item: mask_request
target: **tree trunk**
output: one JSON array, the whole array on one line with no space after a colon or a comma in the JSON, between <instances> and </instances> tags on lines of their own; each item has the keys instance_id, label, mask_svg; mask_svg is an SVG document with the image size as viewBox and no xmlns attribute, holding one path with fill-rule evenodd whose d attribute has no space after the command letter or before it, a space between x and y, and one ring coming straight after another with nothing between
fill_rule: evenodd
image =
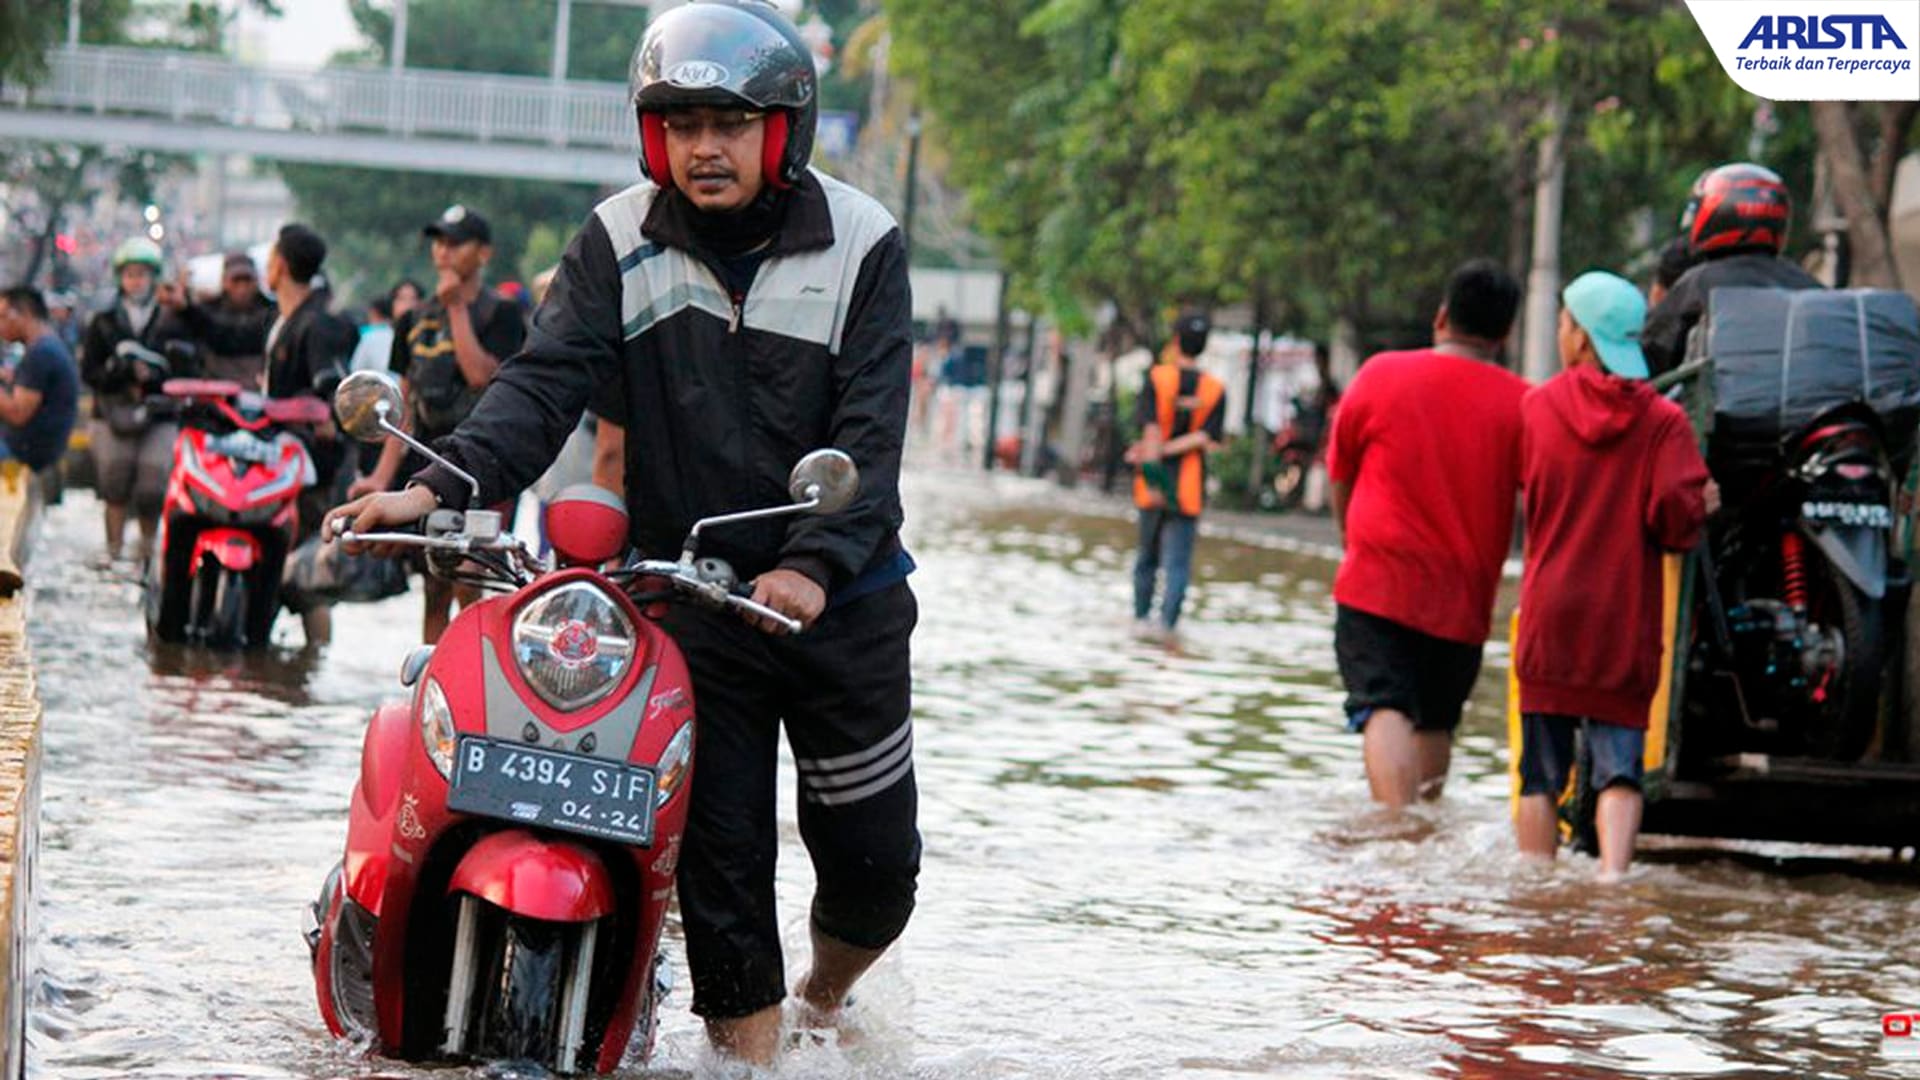
<instances>
[{"instance_id":1,"label":"tree trunk","mask_svg":"<svg viewBox=\"0 0 1920 1080\"><path fill-rule=\"evenodd\" d=\"M1850 286L1900 289L1900 276L1892 258L1885 205L1876 201L1871 180L1855 129L1853 107L1847 102L1825 101L1812 103L1812 113L1822 158L1827 162L1836 200L1847 220L1851 267Z\"/></svg>"},{"instance_id":2,"label":"tree trunk","mask_svg":"<svg viewBox=\"0 0 1920 1080\"><path fill-rule=\"evenodd\" d=\"M1904 157L1909 134L1920 111L1920 101L1880 102L1878 113L1880 137L1872 158L1870 168L1871 189L1877 205L1889 211L1900 162Z\"/></svg>"}]
</instances>

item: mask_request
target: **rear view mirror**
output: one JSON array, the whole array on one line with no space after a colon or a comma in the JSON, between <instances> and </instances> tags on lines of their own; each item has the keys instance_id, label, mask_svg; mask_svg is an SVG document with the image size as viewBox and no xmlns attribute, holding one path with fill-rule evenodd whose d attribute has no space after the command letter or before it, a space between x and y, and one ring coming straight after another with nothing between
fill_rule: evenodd
<instances>
[{"instance_id":1,"label":"rear view mirror","mask_svg":"<svg viewBox=\"0 0 1920 1080\"><path fill-rule=\"evenodd\" d=\"M813 503L809 512L816 514L831 514L839 512L852 502L859 492L860 481L858 468L849 455L837 449L828 448L812 451L797 463L790 474L788 491L795 503Z\"/></svg>"},{"instance_id":2,"label":"rear view mirror","mask_svg":"<svg viewBox=\"0 0 1920 1080\"><path fill-rule=\"evenodd\" d=\"M334 395L334 410L342 429L355 439L364 442L379 442L388 434L381 422L397 424L404 401L397 381L389 372L361 371L352 374L342 381Z\"/></svg>"}]
</instances>

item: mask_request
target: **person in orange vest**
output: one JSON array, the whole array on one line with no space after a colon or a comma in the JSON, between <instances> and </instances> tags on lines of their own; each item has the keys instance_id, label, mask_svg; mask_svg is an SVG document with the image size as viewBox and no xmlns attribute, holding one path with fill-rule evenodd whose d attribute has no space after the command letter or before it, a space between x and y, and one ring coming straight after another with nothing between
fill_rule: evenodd
<instances>
[{"instance_id":1,"label":"person in orange vest","mask_svg":"<svg viewBox=\"0 0 1920 1080\"><path fill-rule=\"evenodd\" d=\"M1144 639L1171 638L1180 615L1188 583L1198 519L1205 504L1206 454L1222 445L1224 417L1224 386L1218 378L1198 369L1198 357L1205 349L1211 326L1204 314L1188 313L1174 323L1174 360L1151 367L1137 401L1136 421L1142 436L1126 453L1126 461L1138 467L1134 498L1140 513L1140 547L1134 570L1136 635ZM1156 580L1164 563L1166 583L1159 624L1150 620Z\"/></svg>"}]
</instances>

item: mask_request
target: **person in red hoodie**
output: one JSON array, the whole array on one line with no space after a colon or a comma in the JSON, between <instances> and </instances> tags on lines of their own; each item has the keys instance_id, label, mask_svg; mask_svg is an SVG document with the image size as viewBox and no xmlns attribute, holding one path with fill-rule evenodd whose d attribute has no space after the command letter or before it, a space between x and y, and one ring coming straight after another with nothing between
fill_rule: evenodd
<instances>
[{"instance_id":1,"label":"person in red hoodie","mask_svg":"<svg viewBox=\"0 0 1920 1080\"><path fill-rule=\"evenodd\" d=\"M1346 549L1334 582L1336 659L1348 693L1346 711L1350 730L1363 733L1363 755L1372 797L1392 810L1439 794L1450 765L1451 740L1478 674L1504 559L1509 554L1519 478L1520 402L1529 384L1498 364L1522 294L1518 283L1496 263L1477 259L1454 270L1434 323L1431 349L1377 354L1360 368L1336 410L1328 457L1333 506Z\"/></svg>"},{"instance_id":2,"label":"person in red hoodie","mask_svg":"<svg viewBox=\"0 0 1920 1080\"><path fill-rule=\"evenodd\" d=\"M1717 497L1686 414L1647 384L1648 365L1639 341L1648 305L1634 285L1614 274L1596 271L1578 277L1564 289L1557 339L1564 372L1527 394L1522 404L1522 460L1526 554L1515 655L1522 711L1521 796L1515 827L1522 852L1552 859L1559 843L1554 799L1565 787L1574 762L1575 731L1584 731L1592 762L1603 881L1619 878L1630 861L1641 818L1644 738L1662 660L1663 552L1686 552L1697 543Z\"/></svg>"}]
</instances>

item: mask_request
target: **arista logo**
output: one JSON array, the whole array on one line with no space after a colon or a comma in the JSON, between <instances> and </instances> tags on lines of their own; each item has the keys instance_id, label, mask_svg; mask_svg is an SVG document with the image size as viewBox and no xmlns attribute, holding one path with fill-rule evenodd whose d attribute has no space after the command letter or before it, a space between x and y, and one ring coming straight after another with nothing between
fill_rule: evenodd
<instances>
[{"instance_id":1,"label":"arista logo","mask_svg":"<svg viewBox=\"0 0 1920 1080\"><path fill-rule=\"evenodd\" d=\"M1792 47L1817 50L1868 49L1878 50L1888 46L1901 50L1907 47L1885 16L1860 14L1815 16L1761 15L1738 48L1745 50L1756 45L1763 49L1786 49ZM1871 30L1871 44L1866 43Z\"/></svg>"}]
</instances>

